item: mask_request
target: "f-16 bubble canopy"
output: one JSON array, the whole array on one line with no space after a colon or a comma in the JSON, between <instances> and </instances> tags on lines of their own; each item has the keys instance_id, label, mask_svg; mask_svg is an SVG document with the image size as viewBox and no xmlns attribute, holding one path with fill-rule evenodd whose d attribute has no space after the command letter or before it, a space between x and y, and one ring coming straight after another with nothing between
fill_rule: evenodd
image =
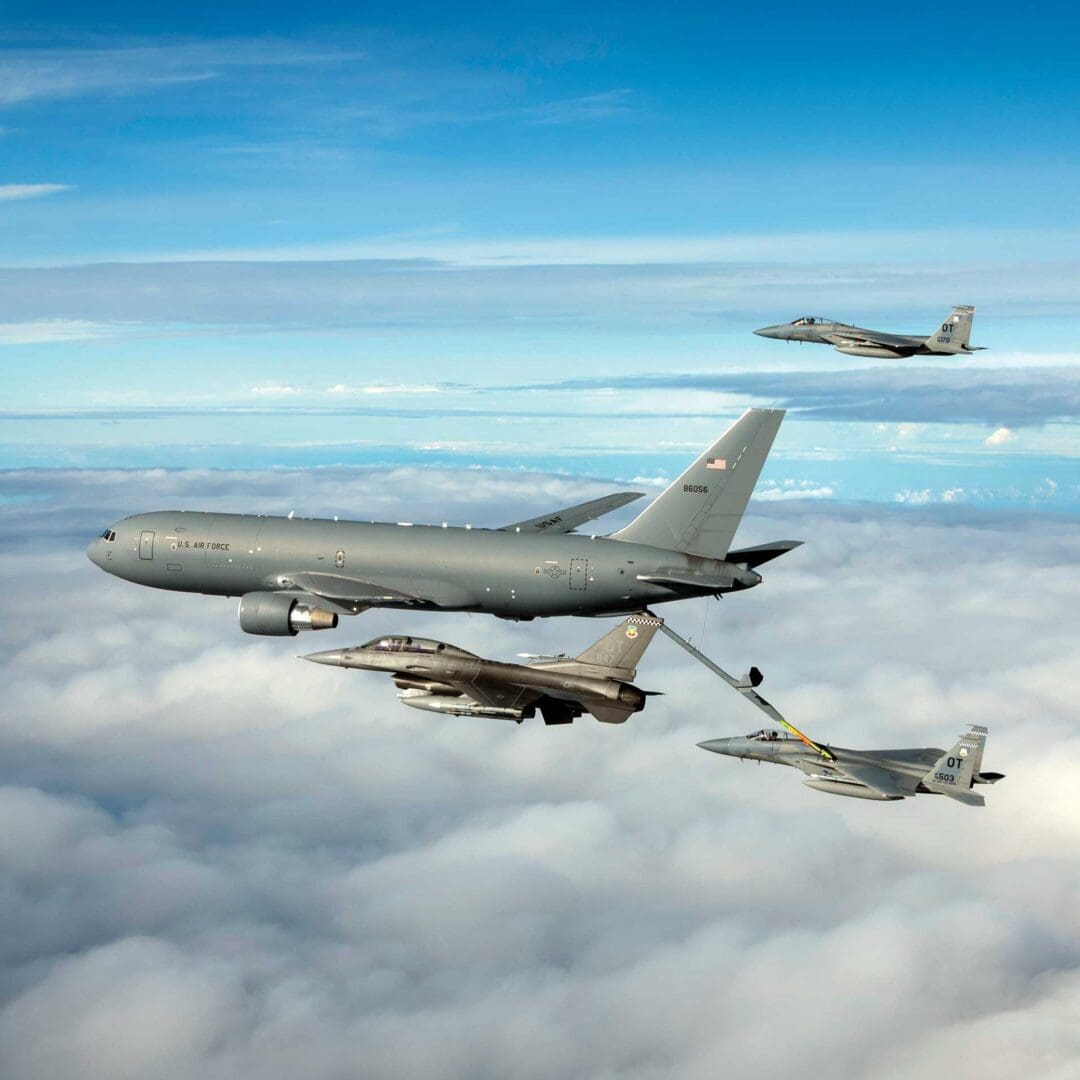
<instances>
[{"instance_id":1,"label":"f-16 bubble canopy","mask_svg":"<svg viewBox=\"0 0 1080 1080\"><path fill-rule=\"evenodd\" d=\"M366 650L388 653L410 653L467 657L472 657L476 655L451 644L429 639L397 635L374 638L361 647Z\"/></svg>"}]
</instances>

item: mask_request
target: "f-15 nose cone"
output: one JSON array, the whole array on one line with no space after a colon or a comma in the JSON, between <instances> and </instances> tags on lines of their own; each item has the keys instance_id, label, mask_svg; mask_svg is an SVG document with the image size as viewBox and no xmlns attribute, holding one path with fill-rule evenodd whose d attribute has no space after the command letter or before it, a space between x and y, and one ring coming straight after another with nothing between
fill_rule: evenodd
<instances>
[{"instance_id":1,"label":"f-15 nose cone","mask_svg":"<svg viewBox=\"0 0 1080 1080\"><path fill-rule=\"evenodd\" d=\"M777 332L778 328L777 326L769 326L753 330L754 335L770 338L774 338L778 336Z\"/></svg>"},{"instance_id":2,"label":"f-15 nose cone","mask_svg":"<svg viewBox=\"0 0 1080 1080\"><path fill-rule=\"evenodd\" d=\"M300 658L316 663L334 666L343 666L343 661L345 650L341 649L333 649L305 655Z\"/></svg>"},{"instance_id":3,"label":"f-15 nose cone","mask_svg":"<svg viewBox=\"0 0 1080 1080\"><path fill-rule=\"evenodd\" d=\"M701 742L697 744L700 748L713 752L724 754L730 753L730 745L732 741L730 738L718 738Z\"/></svg>"}]
</instances>

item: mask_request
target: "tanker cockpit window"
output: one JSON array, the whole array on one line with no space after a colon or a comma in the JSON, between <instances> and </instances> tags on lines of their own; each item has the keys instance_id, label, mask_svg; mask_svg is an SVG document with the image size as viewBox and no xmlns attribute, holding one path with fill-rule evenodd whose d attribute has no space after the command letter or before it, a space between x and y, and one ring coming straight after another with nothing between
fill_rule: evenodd
<instances>
[{"instance_id":1,"label":"tanker cockpit window","mask_svg":"<svg viewBox=\"0 0 1080 1080\"><path fill-rule=\"evenodd\" d=\"M116 532L110 529L106 529L101 535L101 538L108 542L114 542L116 539Z\"/></svg>"}]
</instances>

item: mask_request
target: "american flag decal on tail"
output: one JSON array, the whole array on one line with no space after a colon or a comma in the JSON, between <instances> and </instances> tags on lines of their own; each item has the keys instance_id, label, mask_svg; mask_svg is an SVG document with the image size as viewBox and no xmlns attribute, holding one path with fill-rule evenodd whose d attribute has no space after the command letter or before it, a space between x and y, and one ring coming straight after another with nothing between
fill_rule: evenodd
<instances>
[{"instance_id":1,"label":"american flag decal on tail","mask_svg":"<svg viewBox=\"0 0 1080 1080\"><path fill-rule=\"evenodd\" d=\"M713 470L727 470L727 459L723 458L709 457L706 461L706 468Z\"/></svg>"}]
</instances>

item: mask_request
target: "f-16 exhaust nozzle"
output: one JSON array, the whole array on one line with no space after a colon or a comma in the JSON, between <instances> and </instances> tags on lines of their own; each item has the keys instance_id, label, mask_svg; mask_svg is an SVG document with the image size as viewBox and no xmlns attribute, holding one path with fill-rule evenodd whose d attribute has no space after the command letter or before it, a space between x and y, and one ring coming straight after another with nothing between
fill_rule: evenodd
<instances>
[{"instance_id":1,"label":"f-16 exhaust nozzle","mask_svg":"<svg viewBox=\"0 0 1080 1080\"><path fill-rule=\"evenodd\" d=\"M635 711L639 711L644 708L645 702L645 694L637 688L633 686L623 684L619 686L615 700L621 703L632 707Z\"/></svg>"}]
</instances>

